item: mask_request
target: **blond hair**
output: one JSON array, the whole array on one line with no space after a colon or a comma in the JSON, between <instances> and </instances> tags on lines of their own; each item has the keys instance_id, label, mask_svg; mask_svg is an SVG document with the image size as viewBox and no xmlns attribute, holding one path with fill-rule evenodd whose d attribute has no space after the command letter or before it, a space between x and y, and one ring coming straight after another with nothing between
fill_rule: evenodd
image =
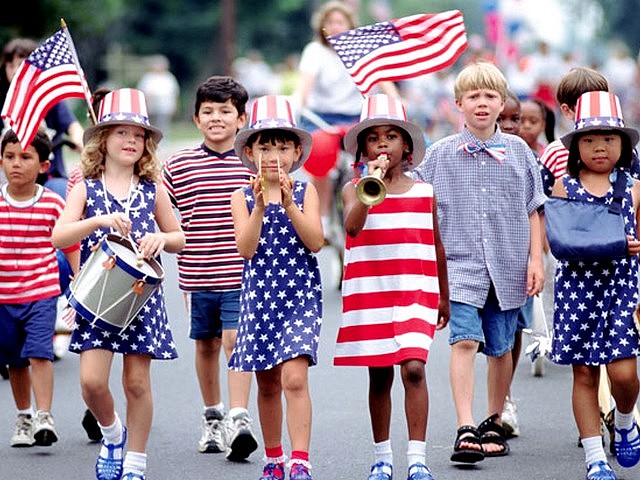
<instances>
[{"instance_id":1,"label":"blond hair","mask_svg":"<svg viewBox=\"0 0 640 480\"><path fill-rule=\"evenodd\" d=\"M320 7L313 15L311 21L311 25L317 38L326 46L330 46L324 35L323 28L329 15L336 11L340 13L345 17L349 24L349 29L353 29L356 28L357 21L354 11L347 5L340 1L329 1Z\"/></svg>"},{"instance_id":2,"label":"blond hair","mask_svg":"<svg viewBox=\"0 0 640 480\"><path fill-rule=\"evenodd\" d=\"M488 62L477 62L466 67L460 72L456 78L454 85L454 94L457 101L461 100L464 93L472 90L485 89L497 91L504 101L506 99L508 90L508 84L506 79L502 72L493 64Z\"/></svg>"},{"instance_id":3,"label":"blond hair","mask_svg":"<svg viewBox=\"0 0 640 480\"><path fill-rule=\"evenodd\" d=\"M113 125L98 129L90 138L84 146L81 154L80 161L81 169L85 178L95 179L100 178L105 169L106 145L106 141L107 137L112 130L121 125ZM145 147L142 156L134 165L134 174L141 179L156 182L160 181L161 166L156 154L157 144L148 133L145 139Z\"/></svg>"}]
</instances>

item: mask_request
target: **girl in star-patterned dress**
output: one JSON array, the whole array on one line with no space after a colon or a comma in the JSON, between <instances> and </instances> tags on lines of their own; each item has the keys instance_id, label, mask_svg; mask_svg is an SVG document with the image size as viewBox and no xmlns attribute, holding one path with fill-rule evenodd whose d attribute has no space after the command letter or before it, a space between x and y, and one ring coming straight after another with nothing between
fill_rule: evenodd
<instances>
[{"instance_id":1,"label":"girl in star-patterned dress","mask_svg":"<svg viewBox=\"0 0 640 480\"><path fill-rule=\"evenodd\" d=\"M616 476L608 462L602 445L600 411L598 404L598 384L602 365L606 366L615 403L615 445L618 463L625 467L635 466L640 460L640 431L632 413L638 398L639 384L636 359L640 353L640 335L634 319L638 301L638 255L640 248L638 221L640 198L640 183L625 172L631 163L633 147L640 137L635 129L624 127L617 97L606 92L588 92L581 96L577 104L576 129L561 139L569 151L568 172L553 188L552 196L610 204L613 199L613 184L617 175L624 175L627 179L622 208L628 242L628 257L597 261L558 260L555 281L554 331L551 358L558 364L573 365L573 410L586 458L587 479L615 480Z\"/></svg>"},{"instance_id":2,"label":"girl in star-patterned dress","mask_svg":"<svg viewBox=\"0 0 640 480\"><path fill-rule=\"evenodd\" d=\"M99 122L85 131L81 164L84 181L75 185L69 193L65 209L53 232L53 242L58 248L81 242L81 268L104 235L114 233L134 239L139 256L146 258L158 257L162 251L176 253L184 247L184 237L166 191L159 180L160 165L155 154L157 143L162 137L161 131L148 124L143 93L132 89L120 89L107 94L101 104ZM150 375L151 359L174 359L177 355L166 313L163 292L161 287L153 293L140 312L121 333L110 333L77 313L69 350L80 353L80 373L83 398L100 425L103 439L95 470L97 480L144 480L146 468L146 447L151 428L153 409ZM109 377L114 353L123 353L123 386L127 402L127 427L123 426L114 408L114 401L109 386ZM123 451L128 439L128 450L125 457Z\"/></svg>"},{"instance_id":3,"label":"girl in star-patterned dress","mask_svg":"<svg viewBox=\"0 0 640 480\"><path fill-rule=\"evenodd\" d=\"M232 197L232 211L238 251L245 260L241 291L239 325L235 347L229 363L231 368L238 371L255 371L258 387L258 405L266 455L266 463L261 480L284 479L284 455L282 447L282 396L284 392L291 447L290 480L311 480L309 457L311 425L311 402L308 387L308 366L316 364L322 312L322 293L319 267L314 252L319 251L324 241L320 218L318 195L313 185L291 179L287 173L300 167L309 155L311 144L311 135L295 127L288 102L284 97L268 96L257 99L252 109L249 128L239 133L235 142L235 150L245 165L258 174L251 185L235 191Z\"/></svg>"}]
</instances>

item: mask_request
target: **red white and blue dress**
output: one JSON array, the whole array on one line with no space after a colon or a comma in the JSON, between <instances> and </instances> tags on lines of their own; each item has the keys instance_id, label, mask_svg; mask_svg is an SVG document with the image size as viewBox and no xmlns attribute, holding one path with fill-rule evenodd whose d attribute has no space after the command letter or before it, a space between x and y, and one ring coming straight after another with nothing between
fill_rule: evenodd
<instances>
[{"instance_id":1,"label":"red white and blue dress","mask_svg":"<svg viewBox=\"0 0 640 480\"><path fill-rule=\"evenodd\" d=\"M317 364L317 351L322 319L322 291L319 265L316 257L301 241L283 207L279 204L269 204L265 206L262 229L255 254L251 259L245 260L240 301L240 312L236 344L228 365L235 371L258 371L269 370L286 361L303 355L308 356L310 366ZM303 210L306 182L294 181L293 200L299 209ZM242 188L249 212L253 210L255 202L251 186Z\"/></svg>"},{"instance_id":2,"label":"red white and blue dress","mask_svg":"<svg viewBox=\"0 0 640 480\"><path fill-rule=\"evenodd\" d=\"M594 365L607 364L615 360L640 356L640 335L634 320L638 299L638 259L636 255L617 260L591 262L558 260L556 269L554 319L551 359L556 363L570 365ZM578 179L566 175L562 177L568 198L590 201L610 203L614 195L611 187L604 197L596 197L587 192ZM622 210L625 220L626 234L635 237L636 225L630 186L628 184L623 199Z\"/></svg>"},{"instance_id":3,"label":"red white and blue dress","mask_svg":"<svg viewBox=\"0 0 640 480\"><path fill-rule=\"evenodd\" d=\"M370 208L364 227L356 237L346 237L342 291L343 302L342 321L337 338L334 365L343 366L388 367L413 359L426 362L430 346L433 340L438 317L439 289L433 223L433 188L431 184L417 182L404 194L388 194L383 202Z\"/></svg>"},{"instance_id":4,"label":"red white and blue dress","mask_svg":"<svg viewBox=\"0 0 640 480\"><path fill-rule=\"evenodd\" d=\"M124 354L149 354L154 359L175 359L178 355L166 313L163 289L161 285L151 296L140 312L122 333L113 333L91 325L90 321L77 314L77 328L73 330L69 350L78 353L91 349L98 348ZM130 204L128 210L126 203L118 200L107 191L99 179L85 179L87 194L85 218L111 213L128 211L133 224L132 235L135 241L156 230L154 209L155 205L156 187L154 183L142 180L132 189L129 200ZM91 247L97 244L103 236L109 233L109 229L98 229L84 239L81 244L81 268L91 253Z\"/></svg>"}]
</instances>

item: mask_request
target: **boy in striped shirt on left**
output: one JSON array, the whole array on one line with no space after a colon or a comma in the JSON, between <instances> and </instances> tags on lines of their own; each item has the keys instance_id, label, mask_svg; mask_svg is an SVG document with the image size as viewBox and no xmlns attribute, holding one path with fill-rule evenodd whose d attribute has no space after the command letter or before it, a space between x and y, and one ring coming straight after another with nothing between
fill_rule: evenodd
<instances>
[{"instance_id":1,"label":"boy in striped shirt on left","mask_svg":"<svg viewBox=\"0 0 640 480\"><path fill-rule=\"evenodd\" d=\"M51 412L53 389L53 339L56 317L56 303L61 292L56 251L51 242L52 230L64 207L64 200L52 191L35 183L38 175L46 172L50 165L51 143L46 133L40 129L26 150L22 148L17 136L11 129L2 137L0 166L8 182L0 187L0 364L8 365L10 382L17 410L16 429L10 443L12 447L49 446L59 439ZM64 251L73 271L77 271L79 252L77 245ZM32 388L35 401L35 411L32 406L31 395Z\"/></svg>"}]
</instances>

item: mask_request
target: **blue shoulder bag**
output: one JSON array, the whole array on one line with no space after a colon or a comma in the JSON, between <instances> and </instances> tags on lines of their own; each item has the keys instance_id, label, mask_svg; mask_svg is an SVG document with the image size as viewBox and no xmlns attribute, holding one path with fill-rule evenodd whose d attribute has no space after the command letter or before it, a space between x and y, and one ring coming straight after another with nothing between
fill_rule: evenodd
<instances>
[{"instance_id":1,"label":"blue shoulder bag","mask_svg":"<svg viewBox=\"0 0 640 480\"><path fill-rule=\"evenodd\" d=\"M555 197L548 198L544 205L546 232L552 254L559 260L582 260L591 262L601 260L608 260L624 258L628 255L624 218L622 214L622 203L627 181L627 174L621 170L616 172L616 179L613 188L613 200L608 206L603 202L590 202L579 200Z\"/></svg>"}]
</instances>

